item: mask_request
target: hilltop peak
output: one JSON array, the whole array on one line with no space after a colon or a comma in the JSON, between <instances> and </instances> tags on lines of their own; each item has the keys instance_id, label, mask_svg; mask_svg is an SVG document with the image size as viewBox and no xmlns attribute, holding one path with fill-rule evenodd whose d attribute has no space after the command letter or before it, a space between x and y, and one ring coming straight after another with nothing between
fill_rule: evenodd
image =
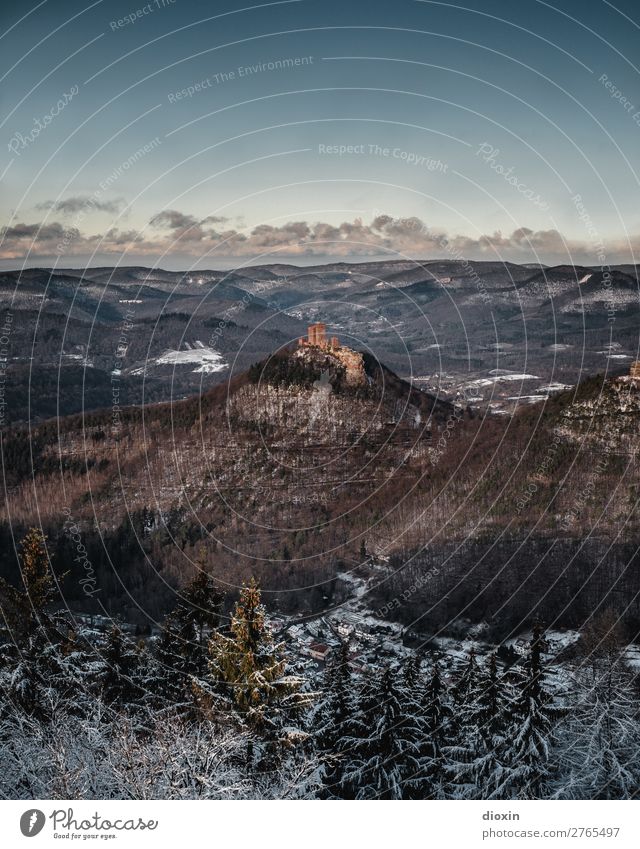
<instances>
[{"instance_id":1,"label":"hilltop peak","mask_svg":"<svg viewBox=\"0 0 640 849\"><path fill-rule=\"evenodd\" d=\"M298 341L298 348L292 355L297 359L319 367L324 374L328 370L338 371L345 386L355 387L367 385L368 381L365 369L363 355L341 344L339 339L335 336L328 338L326 334L326 324L319 322L309 326L307 337L301 337Z\"/></svg>"},{"instance_id":2,"label":"hilltop peak","mask_svg":"<svg viewBox=\"0 0 640 849\"><path fill-rule=\"evenodd\" d=\"M325 323L309 325L307 336L299 338L297 346L281 349L266 359L251 366L247 373L249 385L233 396L232 404L240 418L256 415L261 419L265 418L265 406L270 409L269 418L275 414L273 403L277 393L281 398L280 410L294 402L298 410L306 404L322 406L323 415L309 415L308 421L325 421L336 417L342 421L354 417L369 421L376 430L390 423L404 423L417 428L435 417L439 422L451 413L452 405L414 387L385 366L371 353L354 350L343 344L337 336L327 336Z\"/></svg>"}]
</instances>

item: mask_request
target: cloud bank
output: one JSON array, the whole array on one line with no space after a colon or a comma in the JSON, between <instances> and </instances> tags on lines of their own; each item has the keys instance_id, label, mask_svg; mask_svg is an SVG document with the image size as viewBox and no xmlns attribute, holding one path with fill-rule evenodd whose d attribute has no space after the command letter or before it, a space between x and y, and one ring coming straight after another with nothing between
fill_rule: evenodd
<instances>
[{"instance_id":1,"label":"cloud bank","mask_svg":"<svg viewBox=\"0 0 640 849\"><path fill-rule=\"evenodd\" d=\"M91 234L63 221L48 221L37 223L18 223L0 228L0 260L37 260L57 258L64 264L80 259L118 255L127 264L135 257L158 261L175 254L197 261L206 258L236 258L243 261L275 254L279 258L303 259L309 257L360 259L384 255L421 259L456 258L527 262L593 264L597 262L597 247L587 241L568 240L557 230L536 230L522 226L508 234L499 231L475 236L450 234L415 217L395 218L389 215L377 215L368 224L359 218L336 225L325 222L290 221L279 225L262 224L252 228L240 229L229 225L230 219L220 216L199 217L174 209L166 209L153 216L143 230L111 228L103 233ZM628 242L613 242L605 246L608 262L631 262L640 245L640 238L636 237ZM80 197L48 205L48 210L65 215L83 211L85 200ZM113 211L109 203L103 211Z\"/></svg>"}]
</instances>

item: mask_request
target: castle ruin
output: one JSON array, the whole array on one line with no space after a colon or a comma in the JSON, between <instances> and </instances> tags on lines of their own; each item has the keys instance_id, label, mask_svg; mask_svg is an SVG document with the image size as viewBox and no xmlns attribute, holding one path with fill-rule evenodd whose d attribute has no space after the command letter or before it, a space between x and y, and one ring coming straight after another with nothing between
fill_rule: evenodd
<instances>
[{"instance_id":1,"label":"castle ruin","mask_svg":"<svg viewBox=\"0 0 640 849\"><path fill-rule=\"evenodd\" d=\"M328 338L326 331L326 324L319 322L309 325L307 338L299 337L297 350L293 355L299 357L314 356L314 352L320 352L325 356L321 359L331 358L336 360L345 368L345 378L347 385L355 386L366 385L367 381L362 354L340 344L339 339L335 336Z\"/></svg>"},{"instance_id":2,"label":"castle ruin","mask_svg":"<svg viewBox=\"0 0 640 849\"><path fill-rule=\"evenodd\" d=\"M326 333L326 324L319 322L308 326L308 334L307 338L301 337L298 341L299 347L316 347L330 351L338 351L341 347L338 337L333 336L328 340Z\"/></svg>"}]
</instances>

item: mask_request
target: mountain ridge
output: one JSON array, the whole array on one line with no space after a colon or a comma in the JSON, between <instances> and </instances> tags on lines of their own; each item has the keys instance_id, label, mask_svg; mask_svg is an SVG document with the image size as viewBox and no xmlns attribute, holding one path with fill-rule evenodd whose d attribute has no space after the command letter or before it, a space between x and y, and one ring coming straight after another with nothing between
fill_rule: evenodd
<instances>
[{"instance_id":1,"label":"mountain ridge","mask_svg":"<svg viewBox=\"0 0 640 849\"><path fill-rule=\"evenodd\" d=\"M12 423L109 405L112 374L118 372L121 397L129 404L181 399L228 379L269 354L274 347L294 343L310 323L321 320L351 348L366 349L400 375L417 375L432 394L445 394L452 400L497 368L536 376L520 391L523 398L538 396L537 386L574 383L601 370L614 374L638 356L638 322L640 315L637 268L615 266L606 282L601 270L579 266L532 268L511 263L438 260L419 262L405 260L298 267L279 263L226 270L171 272L140 267L7 271L0 273L0 307L14 316L7 348L7 420ZM516 393L497 383L481 394L483 400L512 413ZM31 379L37 391L28 390Z\"/></svg>"}]
</instances>

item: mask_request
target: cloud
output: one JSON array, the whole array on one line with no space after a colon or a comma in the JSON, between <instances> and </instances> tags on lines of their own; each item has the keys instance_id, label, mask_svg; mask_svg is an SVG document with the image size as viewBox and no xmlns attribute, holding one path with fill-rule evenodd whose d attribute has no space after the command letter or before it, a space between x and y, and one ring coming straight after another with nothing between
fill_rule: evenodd
<instances>
[{"instance_id":1,"label":"cloud","mask_svg":"<svg viewBox=\"0 0 640 849\"><path fill-rule=\"evenodd\" d=\"M197 225L197 219L190 215L185 214L175 210L164 210L153 217L150 221L150 225L163 228L162 227L174 230L177 229L183 229L193 227Z\"/></svg>"},{"instance_id":2,"label":"cloud","mask_svg":"<svg viewBox=\"0 0 640 849\"><path fill-rule=\"evenodd\" d=\"M204 224L208 223L215 224L226 223L229 219L223 216L215 216L211 215L213 216L208 216L199 223Z\"/></svg>"},{"instance_id":3,"label":"cloud","mask_svg":"<svg viewBox=\"0 0 640 849\"><path fill-rule=\"evenodd\" d=\"M44 258L84 256L99 250L109 253L121 253L134 245L142 245L144 240L138 232L133 230L123 231L113 228L100 235L91 235L83 234L78 227L66 225L60 222L33 223L32 224L20 223L11 226L0 227L0 259L22 259L27 256L35 259ZM151 251L154 246L149 244L143 247ZM155 245L156 251L160 245Z\"/></svg>"},{"instance_id":4,"label":"cloud","mask_svg":"<svg viewBox=\"0 0 640 849\"><path fill-rule=\"evenodd\" d=\"M149 225L152 229L169 230L173 238L185 242L195 243L221 237L211 226L208 230L205 225L216 225L226 223L228 218L220 216L208 216L201 220L191 215L183 213L177 210L169 209L161 212L151 218Z\"/></svg>"},{"instance_id":5,"label":"cloud","mask_svg":"<svg viewBox=\"0 0 640 849\"><path fill-rule=\"evenodd\" d=\"M56 221L48 224L29 224L19 223L13 226L0 228L0 237L2 240L10 243L32 241L42 241L46 242L52 239L60 238L63 234L65 230L64 226Z\"/></svg>"},{"instance_id":6,"label":"cloud","mask_svg":"<svg viewBox=\"0 0 640 849\"><path fill-rule=\"evenodd\" d=\"M53 211L58 212L64 215L70 215L89 210L101 211L110 214L118 214L125 204L124 198L119 198L109 201L100 201L91 196L82 196L78 195L62 200L51 200L45 201L37 205L35 209Z\"/></svg>"},{"instance_id":7,"label":"cloud","mask_svg":"<svg viewBox=\"0 0 640 849\"><path fill-rule=\"evenodd\" d=\"M144 240L142 236L139 232L134 230L120 231L116 228L112 228L105 234L104 239L105 243L114 246L123 246L138 242L143 242Z\"/></svg>"},{"instance_id":8,"label":"cloud","mask_svg":"<svg viewBox=\"0 0 640 849\"><path fill-rule=\"evenodd\" d=\"M0 229L0 258L87 257L97 250L100 255L133 253L137 257L157 261L173 254L198 260L204 257L247 260L271 254L292 259L310 257L356 259L385 256L396 256L427 260L436 258L481 259L520 262L540 261L549 264L599 264L596 247L585 241L567 239L557 230L535 230L522 226L507 234L498 231L473 236L448 234L441 228L428 225L417 217L397 218L380 213L368 223L360 218L340 223L293 221L278 225L262 224L250 229L239 230L228 226L228 219L219 215L202 218L170 208L152 217L147 228L141 231L112 228L101 234L89 234L59 222L36 224L20 223ZM605 245L608 262L627 262L640 247L640 236L625 244L621 242Z\"/></svg>"}]
</instances>

